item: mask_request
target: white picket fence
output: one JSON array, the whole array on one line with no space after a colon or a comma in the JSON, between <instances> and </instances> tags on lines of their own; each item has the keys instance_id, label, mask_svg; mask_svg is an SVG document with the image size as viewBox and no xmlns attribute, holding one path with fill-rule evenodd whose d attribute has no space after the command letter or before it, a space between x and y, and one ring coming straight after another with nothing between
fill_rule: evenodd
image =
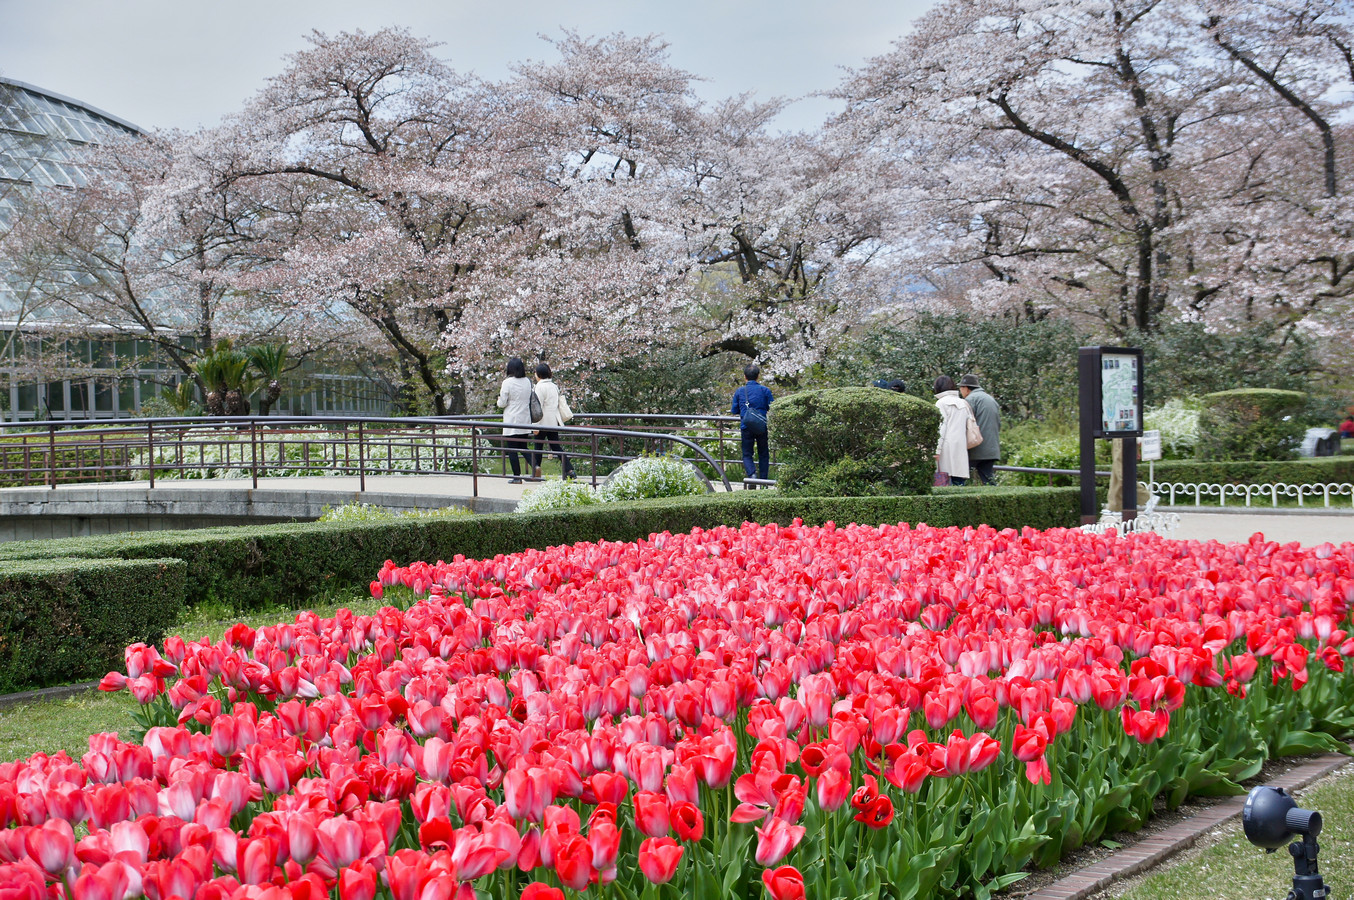
<instances>
[{"instance_id":1,"label":"white picket fence","mask_svg":"<svg viewBox=\"0 0 1354 900\"><path fill-rule=\"evenodd\" d=\"M1354 509L1354 483L1300 484L1277 483L1245 485L1149 481L1138 482L1154 497L1160 497L1165 505L1170 506L1186 503L1197 506L1216 501L1219 506L1227 506L1230 499L1247 507L1254 505L1252 501L1268 499L1270 506L1277 507L1281 499L1296 499L1298 506L1305 506L1308 499L1320 499L1323 507L1342 506L1341 499L1350 498L1350 507Z\"/></svg>"}]
</instances>

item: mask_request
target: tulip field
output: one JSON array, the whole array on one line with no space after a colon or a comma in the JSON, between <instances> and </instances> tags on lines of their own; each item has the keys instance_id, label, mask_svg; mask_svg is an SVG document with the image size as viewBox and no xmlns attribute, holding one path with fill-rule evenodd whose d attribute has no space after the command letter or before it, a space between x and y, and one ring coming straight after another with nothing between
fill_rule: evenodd
<instances>
[{"instance_id":1,"label":"tulip field","mask_svg":"<svg viewBox=\"0 0 1354 900\"><path fill-rule=\"evenodd\" d=\"M1218 544L1061 531L829 525L755 526L530 551L491 559L384 566L370 589L390 604L373 615L298 616L294 622L256 629L237 624L217 643L170 638L160 647L127 647L125 672L107 675L103 689L129 691L142 705L133 733L95 735L79 761L60 754L0 764L0 899L301 900L563 900L567 898L983 898L1082 845L1141 825L1157 803L1238 792L1269 757L1338 749L1354 731L1353 637L1354 545Z\"/></svg>"}]
</instances>

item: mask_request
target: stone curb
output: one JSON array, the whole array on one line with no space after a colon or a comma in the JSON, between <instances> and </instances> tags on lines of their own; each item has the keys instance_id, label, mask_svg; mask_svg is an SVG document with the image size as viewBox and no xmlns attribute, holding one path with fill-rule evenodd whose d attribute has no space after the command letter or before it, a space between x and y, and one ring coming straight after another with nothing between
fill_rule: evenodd
<instances>
[{"instance_id":1,"label":"stone curb","mask_svg":"<svg viewBox=\"0 0 1354 900\"><path fill-rule=\"evenodd\" d=\"M1246 797L1242 795L1230 798L1196 814L1067 876L1036 892L1025 896L1022 900L1083 900L1119 881L1138 875L1189 848L1201 837L1218 827L1240 816ZM1267 783L1270 787L1281 787L1291 791L1301 789L1352 762L1351 757L1338 754L1327 754L1297 767Z\"/></svg>"},{"instance_id":2,"label":"stone curb","mask_svg":"<svg viewBox=\"0 0 1354 900\"><path fill-rule=\"evenodd\" d=\"M1171 512L1179 514L1188 514L1245 516L1304 517L1316 516L1329 517L1354 517L1354 506L1327 507L1323 506L1273 508L1274 507L1216 506L1175 506L1158 506L1157 512Z\"/></svg>"},{"instance_id":3,"label":"stone curb","mask_svg":"<svg viewBox=\"0 0 1354 900\"><path fill-rule=\"evenodd\" d=\"M87 692L96 689L99 684L98 680L81 683L52 687L4 695L0 695L0 710L27 703L67 699Z\"/></svg>"}]
</instances>

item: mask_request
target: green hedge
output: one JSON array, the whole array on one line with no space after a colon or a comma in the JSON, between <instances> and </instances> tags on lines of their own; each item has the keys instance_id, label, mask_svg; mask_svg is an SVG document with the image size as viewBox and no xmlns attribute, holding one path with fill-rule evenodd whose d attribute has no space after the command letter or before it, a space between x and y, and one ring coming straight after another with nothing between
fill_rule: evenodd
<instances>
[{"instance_id":1,"label":"green hedge","mask_svg":"<svg viewBox=\"0 0 1354 900\"><path fill-rule=\"evenodd\" d=\"M1338 457L1277 461L1159 461L1153 464L1152 471L1158 481L1243 485L1279 483L1302 484L1354 483L1354 458ZM1149 471L1146 463L1139 463L1138 473L1141 480L1145 480Z\"/></svg>"},{"instance_id":2,"label":"green hedge","mask_svg":"<svg viewBox=\"0 0 1354 900\"><path fill-rule=\"evenodd\" d=\"M1240 389L1207 394L1202 398L1196 455L1202 461L1284 460L1292 458L1303 434L1302 416L1306 403L1306 394L1300 392L1268 389Z\"/></svg>"},{"instance_id":3,"label":"green hedge","mask_svg":"<svg viewBox=\"0 0 1354 900\"><path fill-rule=\"evenodd\" d=\"M941 416L935 406L912 396L870 387L850 387L805 391L773 402L769 422L778 452L778 487L783 491L809 496L929 494L935 470L934 456Z\"/></svg>"},{"instance_id":4,"label":"green hedge","mask_svg":"<svg viewBox=\"0 0 1354 900\"><path fill-rule=\"evenodd\" d=\"M1078 520L1077 494L1073 488L943 488L927 496L861 497L789 497L773 491L741 491L693 497L638 501L533 513L400 520L368 523L305 523L137 533L0 544L0 604L10 595L26 598L15 607L29 611L16 620L8 608L0 617L0 647L16 647L40 608L60 609L38 625L52 633L42 652L16 655L9 682L0 680L0 690L84 679L118 666L125 643L158 640L183 607L213 601L242 611L279 604L296 609L321 593L364 588L388 558L401 562L448 559L457 554L475 558L582 541L639 539L661 531L680 532L753 521L789 524L796 516L809 524L925 522L936 526L989 524L997 528L1074 526ZM68 620L72 604L82 604L75 622L88 622L77 635L47 623ZM65 649L51 653L53 639Z\"/></svg>"},{"instance_id":5,"label":"green hedge","mask_svg":"<svg viewBox=\"0 0 1354 900\"><path fill-rule=\"evenodd\" d=\"M184 602L186 563L172 558L139 560L50 558L0 561L0 693L47 685L100 678L121 661L124 647L138 641L159 641L176 619Z\"/></svg>"}]
</instances>

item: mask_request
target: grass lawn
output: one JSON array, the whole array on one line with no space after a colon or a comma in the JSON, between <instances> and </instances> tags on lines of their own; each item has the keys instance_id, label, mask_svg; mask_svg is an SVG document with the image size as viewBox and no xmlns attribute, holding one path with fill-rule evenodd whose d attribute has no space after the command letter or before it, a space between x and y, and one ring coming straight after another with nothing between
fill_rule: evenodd
<instances>
[{"instance_id":1,"label":"grass lawn","mask_svg":"<svg viewBox=\"0 0 1354 900\"><path fill-rule=\"evenodd\" d=\"M1283 900L1290 890L1294 864L1286 849L1268 855L1246 841L1239 818L1227 826L1216 830L1193 848L1153 872L1112 887L1101 896L1139 900ZM1348 766L1296 795L1300 806L1322 812L1324 828L1320 838L1320 869L1332 898L1354 897L1354 766Z\"/></svg>"},{"instance_id":2,"label":"grass lawn","mask_svg":"<svg viewBox=\"0 0 1354 900\"><path fill-rule=\"evenodd\" d=\"M67 699L35 702L0 710L0 762L28 757L37 752L54 753L63 749L77 759L88 750L88 735L103 732L129 732L133 725L131 714L138 706L126 692L108 694L92 691ZM220 641L229 626L242 620L254 628L293 620L298 610L273 609L242 616L230 616L225 608L199 608L170 630L191 640L204 636ZM346 598L331 598L319 605L308 607L323 616L332 616L338 608L347 607L359 614L371 614L383 605L368 596L354 594Z\"/></svg>"},{"instance_id":3,"label":"grass lawn","mask_svg":"<svg viewBox=\"0 0 1354 900\"><path fill-rule=\"evenodd\" d=\"M135 701L126 692L112 695L95 691L67 699L37 702L0 710L0 762L26 758L37 752L55 753L63 749L77 760L88 748L88 735L103 732L128 732L133 724L130 713L137 708Z\"/></svg>"}]
</instances>

